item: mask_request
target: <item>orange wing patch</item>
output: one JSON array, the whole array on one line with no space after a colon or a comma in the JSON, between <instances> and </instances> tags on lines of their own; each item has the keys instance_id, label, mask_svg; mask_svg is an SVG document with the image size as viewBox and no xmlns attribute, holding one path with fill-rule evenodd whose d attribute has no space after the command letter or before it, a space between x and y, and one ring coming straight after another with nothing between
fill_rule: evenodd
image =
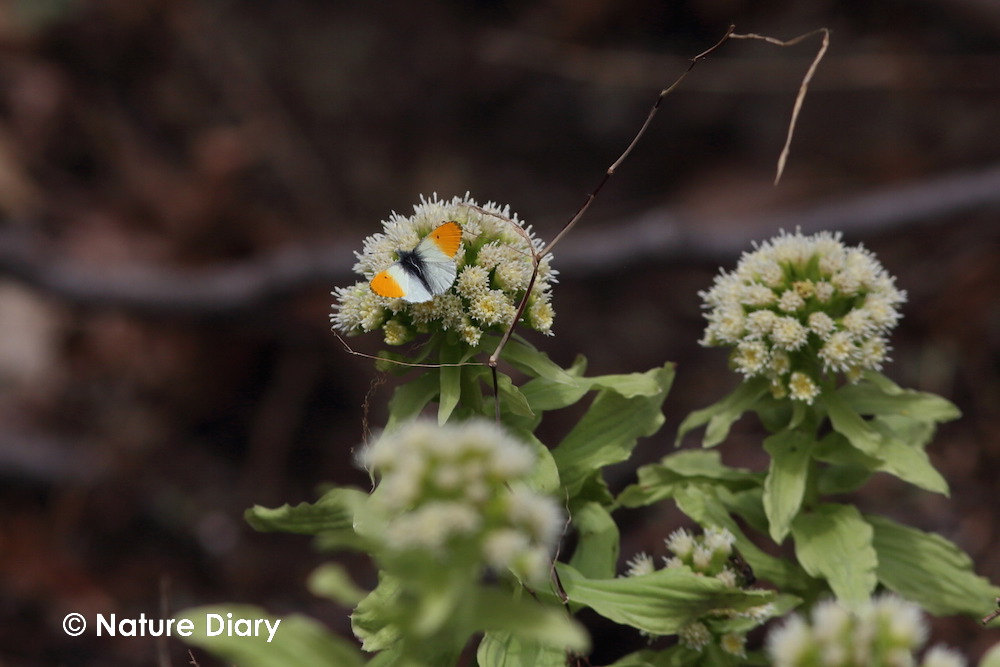
<instances>
[{"instance_id":1,"label":"orange wing patch","mask_svg":"<svg viewBox=\"0 0 1000 667\"><path fill-rule=\"evenodd\" d=\"M373 292L380 296L392 298L398 298L403 297L405 293L399 282L390 274L387 269L374 276L370 282L370 286Z\"/></svg>"},{"instance_id":2,"label":"orange wing patch","mask_svg":"<svg viewBox=\"0 0 1000 667\"><path fill-rule=\"evenodd\" d=\"M449 257L454 257L458 251L462 238L462 229L458 222L453 221L449 221L437 227L429 236L434 242L438 249Z\"/></svg>"}]
</instances>

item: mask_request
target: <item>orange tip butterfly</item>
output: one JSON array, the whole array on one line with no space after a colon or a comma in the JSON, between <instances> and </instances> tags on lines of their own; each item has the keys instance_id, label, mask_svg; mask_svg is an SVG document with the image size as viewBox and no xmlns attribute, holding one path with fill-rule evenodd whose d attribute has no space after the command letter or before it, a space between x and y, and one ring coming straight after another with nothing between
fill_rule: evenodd
<instances>
[{"instance_id":1,"label":"orange tip butterfly","mask_svg":"<svg viewBox=\"0 0 1000 667\"><path fill-rule=\"evenodd\" d=\"M370 282L371 290L382 297L399 298L411 303L421 303L447 291L455 281L457 270L455 259L462 239L462 229L458 222L450 221L442 224L421 240L413 250L399 250L396 262L373 277Z\"/></svg>"}]
</instances>

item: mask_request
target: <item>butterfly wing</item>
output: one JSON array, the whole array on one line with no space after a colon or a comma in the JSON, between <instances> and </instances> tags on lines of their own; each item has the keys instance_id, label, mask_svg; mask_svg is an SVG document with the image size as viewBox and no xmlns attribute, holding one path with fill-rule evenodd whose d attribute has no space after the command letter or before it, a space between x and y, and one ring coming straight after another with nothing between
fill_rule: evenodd
<instances>
[{"instance_id":1,"label":"butterfly wing","mask_svg":"<svg viewBox=\"0 0 1000 667\"><path fill-rule=\"evenodd\" d=\"M453 284L457 274L457 267L454 259L460 247L462 236L462 229L458 222L450 221L439 226L422 240L413 251L416 261L420 267L421 273L431 296L443 293Z\"/></svg>"},{"instance_id":2,"label":"butterfly wing","mask_svg":"<svg viewBox=\"0 0 1000 667\"><path fill-rule=\"evenodd\" d=\"M461 244L462 230L458 223L453 221L442 224L421 240L413 251L400 251L400 260L372 278L369 286L378 295L390 298L399 298L412 303L426 302L436 295L444 293L453 283L457 274L457 267L454 259Z\"/></svg>"},{"instance_id":3,"label":"butterfly wing","mask_svg":"<svg viewBox=\"0 0 1000 667\"><path fill-rule=\"evenodd\" d=\"M427 301L433 296L416 276L410 274L398 261L372 278L370 285L372 291L381 296L392 298L401 298L409 302L417 303Z\"/></svg>"}]
</instances>

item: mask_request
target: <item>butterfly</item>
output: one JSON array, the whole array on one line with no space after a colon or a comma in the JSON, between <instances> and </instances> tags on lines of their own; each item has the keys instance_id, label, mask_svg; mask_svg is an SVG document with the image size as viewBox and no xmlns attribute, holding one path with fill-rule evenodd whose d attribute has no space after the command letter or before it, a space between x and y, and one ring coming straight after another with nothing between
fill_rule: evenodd
<instances>
[{"instance_id":1,"label":"butterfly","mask_svg":"<svg viewBox=\"0 0 1000 667\"><path fill-rule=\"evenodd\" d=\"M393 264L373 277L370 282L371 290L382 297L399 298L411 303L420 303L428 301L435 296L444 293L455 281L457 270L455 259L462 239L462 229L458 222L450 221L440 225L420 241L413 250L398 250L398 260Z\"/></svg>"}]
</instances>

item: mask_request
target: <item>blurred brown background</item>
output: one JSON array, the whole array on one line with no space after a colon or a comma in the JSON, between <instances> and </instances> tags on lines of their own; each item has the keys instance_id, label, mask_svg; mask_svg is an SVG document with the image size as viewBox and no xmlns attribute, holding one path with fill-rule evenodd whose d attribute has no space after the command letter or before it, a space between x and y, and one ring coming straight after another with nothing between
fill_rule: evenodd
<instances>
[{"instance_id":1,"label":"blurred brown background","mask_svg":"<svg viewBox=\"0 0 1000 667\"><path fill-rule=\"evenodd\" d=\"M785 229L836 229L874 249L910 296L888 374L901 384L942 394L961 406L965 418L944 428L929 451L952 485L952 498L935 497L880 476L857 499L861 506L940 533L968 549L980 573L1000 582L997 475L1000 421L1000 3L990 0L900 0L893 2L701 0L549 0L542 2L335 3L318 0L5 0L0 9L0 666L188 664L181 642L65 636L59 627L65 613L163 616L160 610L226 601L260 604L275 614L303 611L348 634L346 610L307 594L303 578L322 558L302 536L254 534L241 520L245 507L313 499L319 482L365 483L349 460L362 435L362 405L375 375L368 361L347 355L327 328L331 288L351 282L352 253L393 209L406 214L421 193L464 194L508 204L550 239L631 139L660 89L735 22L737 30L789 38L822 25L833 30L832 45L806 100L783 183L770 185L796 89L818 46L817 38L785 50L757 42L732 42L697 68L664 105L645 139L557 253L556 337L534 341L564 365L585 353L594 373L644 370L669 359L680 365L662 434L639 445L638 463L669 452L676 426L686 412L716 400L735 383L722 351L697 347L702 324L697 293L756 240ZM624 556L641 549L663 554L662 539L684 519L668 509L625 520ZM968 618L935 620L933 639L959 646L973 659L1000 637ZM754 423L745 423L721 449L727 462L764 467ZM598 626L598 665L644 640ZM390 388L382 385L372 397L372 423L380 423ZM365 586L373 583L361 560L347 558ZM631 467L609 477L616 489L631 481ZM379 350L375 337L352 340L359 350ZM555 441L563 424L542 425Z\"/></svg>"}]
</instances>

